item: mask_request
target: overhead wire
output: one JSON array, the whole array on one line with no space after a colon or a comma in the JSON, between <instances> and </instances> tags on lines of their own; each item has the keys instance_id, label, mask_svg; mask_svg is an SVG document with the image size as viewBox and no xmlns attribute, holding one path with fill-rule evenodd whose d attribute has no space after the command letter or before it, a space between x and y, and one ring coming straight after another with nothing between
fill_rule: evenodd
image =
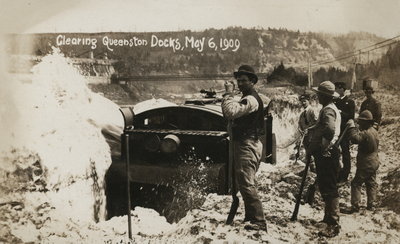
<instances>
[{"instance_id":1,"label":"overhead wire","mask_svg":"<svg viewBox=\"0 0 400 244\"><path fill-rule=\"evenodd\" d=\"M400 40L394 40L400 37L400 35L394 37L374 44L345 54L338 56L333 59L331 59L323 61L319 61L311 64L312 67L331 63L345 59L358 56L364 53L368 52L385 47L391 45L398 42ZM382 45L380 44L390 41L392 42ZM368 48L373 48L371 49ZM361 50L366 50L364 51Z\"/></svg>"},{"instance_id":2,"label":"overhead wire","mask_svg":"<svg viewBox=\"0 0 400 244\"><path fill-rule=\"evenodd\" d=\"M352 54L358 55L358 52L363 51L361 50L367 49L371 47L374 47L378 45L386 42L389 41L396 39L400 37L400 35L393 37L382 41L371 45L369 46L364 47L355 51L350 52L342 54L339 56L335 58L340 58L340 57Z\"/></svg>"}]
</instances>

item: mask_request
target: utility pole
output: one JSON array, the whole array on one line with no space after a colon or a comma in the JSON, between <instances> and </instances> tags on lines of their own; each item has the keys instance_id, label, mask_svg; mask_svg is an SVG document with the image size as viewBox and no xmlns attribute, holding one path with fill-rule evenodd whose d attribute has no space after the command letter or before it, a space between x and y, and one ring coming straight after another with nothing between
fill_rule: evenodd
<instances>
[{"instance_id":1,"label":"utility pole","mask_svg":"<svg viewBox=\"0 0 400 244\"><path fill-rule=\"evenodd\" d=\"M357 80L356 74L357 60L358 59L354 58L354 67L353 71L351 84L350 91L353 92L355 84L356 84Z\"/></svg>"},{"instance_id":2,"label":"utility pole","mask_svg":"<svg viewBox=\"0 0 400 244\"><path fill-rule=\"evenodd\" d=\"M310 43L308 50L308 83L307 87L310 88L311 88L313 82L312 80L312 76L311 61L311 45Z\"/></svg>"},{"instance_id":3,"label":"utility pole","mask_svg":"<svg viewBox=\"0 0 400 244\"><path fill-rule=\"evenodd\" d=\"M311 88L314 84L313 83L313 74L311 62L310 60L310 86Z\"/></svg>"},{"instance_id":4,"label":"utility pole","mask_svg":"<svg viewBox=\"0 0 400 244\"><path fill-rule=\"evenodd\" d=\"M308 68L307 75L307 87L310 88L310 59L308 55L308 61L307 66L308 64L307 70Z\"/></svg>"}]
</instances>

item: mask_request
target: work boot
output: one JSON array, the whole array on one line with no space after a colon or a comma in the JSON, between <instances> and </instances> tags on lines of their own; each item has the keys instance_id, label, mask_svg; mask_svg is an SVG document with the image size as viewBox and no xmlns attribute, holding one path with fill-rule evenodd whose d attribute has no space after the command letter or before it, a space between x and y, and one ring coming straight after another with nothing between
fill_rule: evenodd
<instances>
[{"instance_id":1,"label":"work boot","mask_svg":"<svg viewBox=\"0 0 400 244\"><path fill-rule=\"evenodd\" d=\"M267 230L267 226L266 222L262 222L263 221L259 222L251 222L245 225L244 228L244 229L249 230L263 231L268 232Z\"/></svg>"},{"instance_id":2,"label":"work boot","mask_svg":"<svg viewBox=\"0 0 400 244\"><path fill-rule=\"evenodd\" d=\"M324 217L323 219L315 224L315 227L319 229L326 228L328 224L326 223L328 222L326 218Z\"/></svg>"},{"instance_id":3,"label":"work boot","mask_svg":"<svg viewBox=\"0 0 400 244\"><path fill-rule=\"evenodd\" d=\"M370 211L375 211L376 210L375 206L371 205L368 205L366 209Z\"/></svg>"},{"instance_id":4,"label":"work boot","mask_svg":"<svg viewBox=\"0 0 400 244\"><path fill-rule=\"evenodd\" d=\"M325 214L322 220L317 223L328 223L328 219L326 215L327 214Z\"/></svg>"},{"instance_id":5,"label":"work boot","mask_svg":"<svg viewBox=\"0 0 400 244\"><path fill-rule=\"evenodd\" d=\"M351 208L343 209L342 208L341 213L348 214L358 213L360 209L359 207L353 206Z\"/></svg>"},{"instance_id":6,"label":"work boot","mask_svg":"<svg viewBox=\"0 0 400 244\"><path fill-rule=\"evenodd\" d=\"M339 223L339 198L334 198L325 202L326 213L329 226L330 225L338 225Z\"/></svg>"},{"instance_id":7,"label":"work boot","mask_svg":"<svg viewBox=\"0 0 400 244\"><path fill-rule=\"evenodd\" d=\"M328 219L327 208L325 208L324 211L324 215L323 219L316 223L315 226L320 229L325 228L326 228L327 225L329 221Z\"/></svg>"},{"instance_id":8,"label":"work boot","mask_svg":"<svg viewBox=\"0 0 400 244\"><path fill-rule=\"evenodd\" d=\"M340 225L336 224L338 225L329 225L323 230L318 233L319 237L320 236L331 238L334 237L338 235L340 231Z\"/></svg>"}]
</instances>

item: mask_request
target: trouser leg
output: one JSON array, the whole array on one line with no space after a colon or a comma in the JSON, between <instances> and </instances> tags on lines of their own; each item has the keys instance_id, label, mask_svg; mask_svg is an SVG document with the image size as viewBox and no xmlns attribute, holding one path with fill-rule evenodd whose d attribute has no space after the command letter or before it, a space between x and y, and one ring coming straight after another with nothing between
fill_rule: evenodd
<instances>
[{"instance_id":1,"label":"trouser leg","mask_svg":"<svg viewBox=\"0 0 400 244\"><path fill-rule=\"evenodd\" d=\"M328 225L339 225L339 198L332 198L334 199L330 199L325 202L325 206L326 220Z\"/></svg>"},{"instance_id":2,"label":"trouser leg","mask_svg":"<svg viewBox=\"0 0 400 244\"><path fill-rule=\"evenodd\" d=\"M343 168L340 173L340 180L347 180L351 170L351 165L350 148L350 144L346 137L345 137L341 143L342 154L342 158Z\"/></svg>"},{"instance_id":3,"label":"trouser leg","mask_svg":"<svg viewBox=\"0 0 400 244\"><path fill-rule=\"evenodd\" d=\"M339 197L337 185L337 181L339 169L339 153L336 151L332 151L330 157L325 157L318 153L314 155L315 162L316 166L317 176L317 181L319 190L324 201L335 198Z\"/></svg>"},{"instance_id":4,"label":"trouser leg","mask_svg":"<svg viewBox=\"0 0 400 244\"><path fill-rule=\"evenodd\" d=\"M367 178L365 183L366 183L367 201L367 207L375 207L376 205L376 198L377 190L378 186L376 180L376 171L374 172L369 174L368 178Z\"/></svg>"},{"instance_id":5,"label":"trouser leg","mask_svg":"<svg viewBox=\"0 0 400 244\"><path fill-rule=\"evenodd\" d=\"M260 141L256 140L249 139L242 142L235 143L236 154L235 155L235 172L239 190L242 196L245 207L245 219L254 222L265 222L265 219L261 202L258 195L255 183L255 175L258 169L260 161L262 150L262 145Z\"/></svg>"},{"instance_id":6,"label":"trouser leg","mask_svg":"<svg viewBox=\"0 0 400 244\"><path fill-rule=\"evenodd\" d=\"M338 212L339 206L339 198L335 198L331 199L327 199L325 202L325 206L327 213L327 225L326 229L320 231L318 234L322 236L328 237L330 238L338 235L340 231L339 218Z\"/></svg>"},{"instance_id":7,"label":"trouser leg","mask_svg":"<svg viewBox=\"0 0 400 244\"><path fill-rule=\"evenodd\" d=\"M338 208L339 199L339 195L337 185L337 180L339 169L339 151L332 151L330 157L325 157L318 153L314 155L316 166L318 187L322 197L325 203L325 210L324 217L323 221L330 225L338 225L339 221Z\"/></svg>"},{"instance_id":8,"label":"trouser leg","mask_svg":"<svg viewBox=\"0 0 400 244\"><path fill-rule=\"evenodd\" d=\"M361 200L361 189L362 185L364 182L364 177L362 171L358 170L357 170L354 178L351 183L351 205L356 208L359 208L359 204Z\"/></svg>"}]
</instances>

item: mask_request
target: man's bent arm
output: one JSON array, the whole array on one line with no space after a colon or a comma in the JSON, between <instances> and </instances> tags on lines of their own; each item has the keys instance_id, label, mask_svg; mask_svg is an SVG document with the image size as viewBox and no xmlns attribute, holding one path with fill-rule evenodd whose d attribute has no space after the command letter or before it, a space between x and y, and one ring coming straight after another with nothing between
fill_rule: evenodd
<instances>
[{"instance_id":1,"label":"man's bent arm","mask_svg":"<svg viewBox=\"0 0 400 244\"><path fill-rule=\"evenodd\" d=\"M247 96L241 99L239 102L234 100L232 96L226 95L228 96L224 96L222 103L222 111L224 115L225 118L230 119L235 119L251 113L258 110L258 103L255 97L251 96Z\"/></svg>"}]
</instances>

